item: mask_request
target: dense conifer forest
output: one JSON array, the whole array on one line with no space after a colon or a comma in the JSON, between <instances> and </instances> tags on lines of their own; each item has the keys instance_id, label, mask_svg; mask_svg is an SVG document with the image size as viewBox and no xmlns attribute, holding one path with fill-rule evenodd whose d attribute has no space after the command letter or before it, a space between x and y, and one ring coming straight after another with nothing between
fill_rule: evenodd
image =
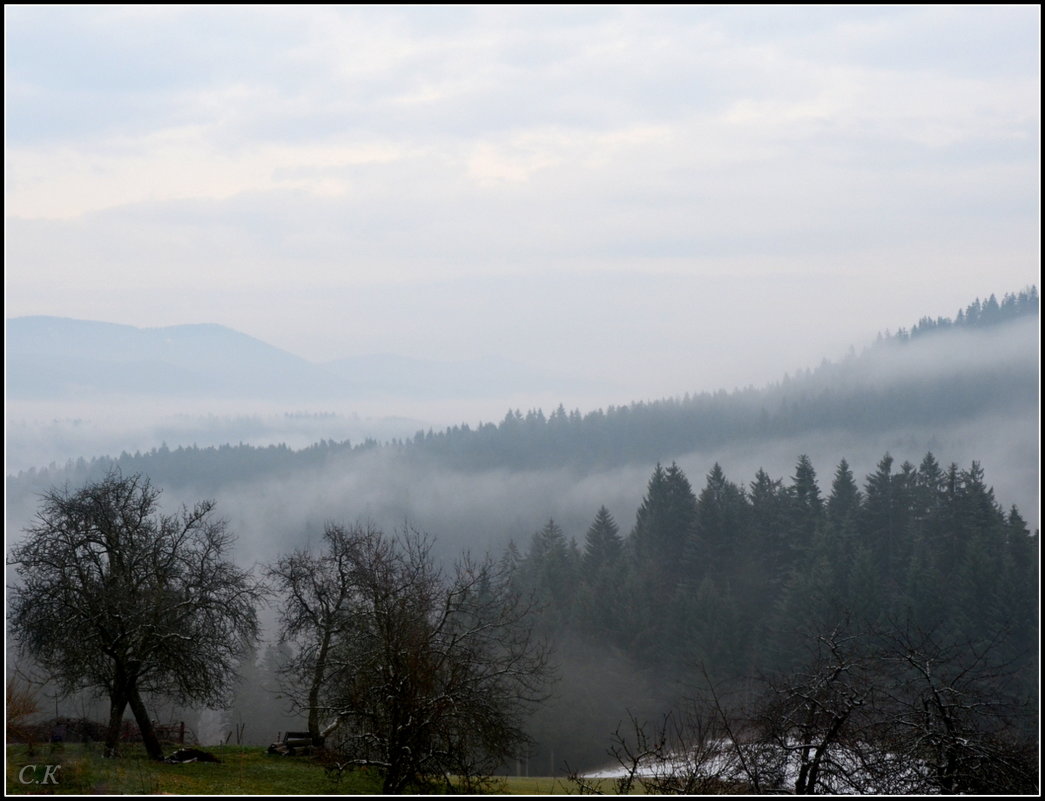
<instances>
[{"instance_id":1,"label":"dense conifer forest","mask_svg":"<svg viewBox=\"0 0 1045 801\"><path fill-rule=\"evenodd\" d=\"M655 696L678 703L707 680L734 686L799 668L816 638L835 631L861 637L870 632L917 632L960 647L967 654L989 653L992 664L1005 666L994 678L995 701L1019 706L1036 697L1038 542L1015 507L1005 510L998 504L979 464L941 466L930 452L916 465L885 454L874 472L859 482L843 458L822 491L814 466L801 455L789 479L774 479L761 470L747 483L733 483L716 463L696 489L677 465L655 467L631 529L623 530L604 507L597 510L582 543L570 538L551 520L522 547L510 546L507 555L521 584L543 599L543 627L571 653L591 648L632 667ZM560 714L576 716L586 705L569 696L561 701ZM1026 736L1033 732L1034 716L1017 716ZM619 697L622 687L606 688L610 696ZM593 688L601 685L597 672L590 677Z\"/></svg>"}]
</instances>

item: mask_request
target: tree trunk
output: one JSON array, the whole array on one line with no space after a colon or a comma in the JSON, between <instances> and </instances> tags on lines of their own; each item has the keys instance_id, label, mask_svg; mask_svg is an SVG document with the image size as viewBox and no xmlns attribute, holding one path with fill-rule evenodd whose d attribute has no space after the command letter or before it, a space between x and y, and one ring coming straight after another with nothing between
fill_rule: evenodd
<instances>
[{"instance_id":1,"label":"tree trunk","mask_svg":"<svg viewBox=\"0 0 1045 801\"><path fill-rule=\"evenodd\" d=\"M104 754L107 758L116 756L118 743L124 714L128 701L126 695L121 688L110 693L110 717L104 744Z\"/></svg>"},{"instance_id":2,"label":"tree trunk","mask_svg":"<svg viewBox=\"0 0 1045 801\"><path fill-rule=\"evenodd\" d=\"M309 713L308 720L308 728L313 746L319 747L322 743L324 733L320 731L319 712L319 698L321 687L326 671L326 662L333 630L329 627L323 632L323 637L313 672L312 680L308 696Z\"/></svg>"},{"instance_id":3,"label":"tree trunk","mask_svg":"<svg viewBox=\"0 0 1045 801\"><path fill-rule=\"evenodd\" d=\"M145 706L135 685L131 685L128 694L128 700L137 723L148 755L153 760L161 761L164 759L162 749Z\"/></svg>"}]
</instances>

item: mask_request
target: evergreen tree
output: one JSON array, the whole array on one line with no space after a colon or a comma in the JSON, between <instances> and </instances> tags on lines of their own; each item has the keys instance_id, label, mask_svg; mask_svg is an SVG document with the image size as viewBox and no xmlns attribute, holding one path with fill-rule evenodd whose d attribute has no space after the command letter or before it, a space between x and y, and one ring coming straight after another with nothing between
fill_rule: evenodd
<instances>
[{"instance_id":1,"label":"evergreen tree","mask_svg":"<svg viewBox=\"0 0 1045 801\"><path fill-rule=\"evenodd\" d=\"M814 536L818 526L823 522L824 506L816 478L816 474L809 457L803 454L799 458L788 494L791 500L791 510L789 530L789 541L793 559L809 551L812 547Z\"/></svg>"},{"instance_id":2,"label":"evergreen tree","mask_svg":"<svg viewBox=\"0 0 1045 801\"><path fill-rule=\"evenodd\" d=\"M1039 565L1038 536L1030 534L1024 520L1014 505L1006 518L1005 533L1006 545L1003 572L1001 582L1002 604L1009 614L1008 624L1013 634L1013 646L1008 649L1014 659L1033 663L1026 652L1020 653L1020 644L1035 643L1038 635L1038 607L1026 601L1039 596ZM1033 672L1029 670L1022 680L1029 686L1033 686Z\"/></svg>"},{"instance_id":3,"label":"evergreen tree","mask_svg":"<svg viewBox=\"0 0 1045 801\"><path fill-rule=\"evenodd\" d=\"M623 596L621 589L625 572L625 564L622 558L623 544L617 525L606 507L601 506L586 534L585 548L581 561L580 585L578 591L578 617L589 631L602 639L609 637L611 641L617 641L625 624L627 600Z\"/></svg>"},{"instance_id":4,"label":"evergreen tree","mask_svg":"<svg viewBox=\"0 0 1045 801\"><path fill-rule=\"evenodd\" d=\"M659 589L655 590L659 601L664 602L669 598L681 574L681 563L685 544L692 529L696 513L696 500L689 482L682 470L674 462L667 470L657 465L649 481L646 495L637 513L635 526L629 541L636 561L642 570Z\"/></svg>"},{"instance_id":5,"label":"evergreen tree","mask_svg":"<svg viewBox=\"0 0 1045 801\"><path fill-rule=\"evenodd\" d=\"M1033 587L1036 582L1038 571L1038 536L1030 534L1025 521L1019 512L1016 506L1012 506L1007 516L1005 529L1006 535L1006 545L1010 555L1014 572L1013 581L1026 590Z\"/></svg>"},{"instance_id":6,"label":"evergreen tree","mask_svg":"<svg viewBox=\"0 0 1045 801\"><path fill-rule=\"evenodd\" d=\"M868 477L865 486L865 501L861 511L861 533L876 563L880 579L886 581L893 577L894 559L899 534L896 528L897 513L892 471L893 457L887 453L878 464L875 472Z\"/></svg>"},{"instance_id":7,"label":"evergreen tree","mask_svg":"<svg viewBox=\"0 0 1045 801\"><path fill-rule=\"evenodd\" d=\"M751 599L750 592L759 573L757 563L749 557L750 523L750 507L743 489L726 479L720 465L716 463L708 474L706 485L698 497L692 534L685 553L686 572L679 584L678 602L674 611L677 636L675 646L682 658L692 660L685 646L694 635L695 617L715 615L718 622L705 621L698 626L698 646L705 660L711 660L719 671L735 665L746 646L740 633L728 637L729 643L710 644L709 639L722 634L715 626L725 624L739 628L751 611L747 605L738 603L733 593L737 590L746 601Z\"/></svg>"},{"instance_id":8,"label":"evergreen tree","mask_svg":"<svg viewBox=\"0 0 1045 801\"><path fill-rule=\"evenodd\" d=\"M862 500L861 495L847 461L843 458L838 465L832 485L832 491L827 503L827 515L832 524L837 528L856 520Z\"/></svg>"},{"instance_id":9,"label":"evergreen tree","mask_svg":"<svg viewBox=\"0 0 1045 801\"><path fill-rule=\"evenodd\" d=\"M905 547L900 550L906 554L906 563L903 596L896 599L897 614L928 630L943 623L947 615L946 596L939 591L943 580L942 544L944 540L942 511L944 506L946 477L932 453L928 451L916 471L907 463L901 468L901 474L895 477L899 507L906 505L907 534Z\"/></svg>"},{"instance_id":10,"label":"evergreen tree","mask_svg":"<svg viewBox=\"0 0 1045 801\"><path fill-rule=\"evenodd\" d=\"M804 510L809 518L816 519L823 511L823 504L816 478L816 473L808 456L804 454L799 457L792 485L792 494L800 508Z\"/></svg>"},{"instance_id":11,"label":"evergreen tree","mask_svg":"<svg viewBox=\"0 0 1045 801\"><path fill-rule=\"evenodd\" d=\"M1004 514L995 501L993 489L985 484L983 469L978 461L973 461L969 470L960 472L960 505L963 518L968 527L980 531L998 526L1004 519Z\"/></svg>"},{"instance_id":12,"label":"evergreen tree","mask_svg":"<svg viewBox=\"0 0 1045 801\"><path fill-rule=\"evenodd\" d=\"M984 326L993 325L1001 321L1002 318L1000 306L994 294L992 293L981 309L980 324Z\"/></svg>"},{"instance_id":13,"label":"evergreen tree","mask_svg":"<svg viewBox=\"0 0 1045 801\"><path fill-rule=\"evenodd\" d=\"M789 510L790 501L781 479L773 479L760 467L748 493L750 512L749 558L758 566L758 573L748 591L753 604L773 604L787 575L780 567L790 560L790 548L787 537Z\"/></svg>"},{"instance_id":14,"label":"evergreen tree","mask_svg":"<svg viewBox=\"0 0 1045 801\"><path fill-rule=\"evenodd\" d=\"M636 523L627 544L630 556L629 569L626 579L629 595L635 602L627 619L632 639L632 647L637 654L655 661L668 645L675 629L674 606L677 586L684 573L682 559L686 542L692 531L696 512L696 500L688 480L681 469L674 463L666 470L658 463L648 484L647 494L636 515Z\"/></svg>"},{"instance_id":15,"label":"evergreen tree","mask_svg":"<svg viewBox=\"0 0 1045 801\"><path fill-rule=\"evenodd\" d=\"M687 554L688 581L694 585L709 572L716 574L735 569L736 561L744 548L748 530L750 507L743 489L726 478L719 463L715 463L708 475L706 485L697 500L693 536Z\"/></svg>"},{"instance_id":16,"label":"evergreen tree","mask_svg":"<svg viewBox=\"0 0 1045 801\"><path fill-rule=\"evenodd\" d=\"M529 549L518 571L523 586L533 592L544 608L543 619L550 627L561 626L571 619L579 569L579 557L575 544L571 545L560 527L551 518L543 528L534 533Z\"/></svg>"},{"instance_id":17,"label":"evergreen tree","mask_svg":"<svg viewBox=\"0 0 1045 801\"><path fill-rule=\"evenodd\" d=\"M592 524L586 533L583 560L583 566L586 573L600 570L607 566L616 564L620 556L623 542L617 525L606 507L602 506L598 511Z\"/></svg>"},{"instance_id":18,"label":"evergreen tree","mask_svg":"<svg viewBox=\"0 0 1045 801\"><path fill-rule=\"evenodd\" d=\"M913 546L921 537L920 529L924 521L919 517L918 510L920 494L917 471L911 462L904 460L898 473L893 477L894 515L894 526L897 531L893 559L898 581L902 580L899 573L908 562Z\"/></svg>"},{"instance_id":19,"label":"evergreen tree","mask_svg":"<svg viewBox=\"0 0 1045 801\"><path fill-rule=\"evenodd\" d=\"M517 572L524 560L514 540L510 539L500 560L499 565L507 575L517 577Z\"/></svg>"},{"instance_id":20,"label":"evergreen tree","mask_svg":"<svg viewBox=\"0 0 1045 801\"><path fill-rule=\"evenodd\" d=\"M915 484L916 493L915 506L917 516L922 519L926 519L936 514L941 507L946 485L946 475L931 452L927 452L919 467Z\"/></svg>"},{"instance_id":21,"label":"evergreen tree","mask_svg":"<svg viewBox=\"0 0 1045 801\"><path fill-rule=\"evenodd\" d=\"M951 591L956 614L962 618L961 626L964 630L982 635L1006 626L1010 611L1004 607L998 593L998 580L1004 573L1003 558L1006 535L1006 516L995 501L992 489L985 484L983 471L978 461L973 461L969 469L960 471L956 501L957 513L954 521L958 527L957 543L959 550Z\"/></svg>"}]
</instances>

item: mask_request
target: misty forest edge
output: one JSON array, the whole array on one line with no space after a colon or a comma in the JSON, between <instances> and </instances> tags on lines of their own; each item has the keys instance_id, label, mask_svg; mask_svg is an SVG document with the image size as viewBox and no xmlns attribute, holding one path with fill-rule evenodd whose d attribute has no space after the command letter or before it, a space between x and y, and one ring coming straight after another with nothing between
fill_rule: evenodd
<instances>
[{"instance_id":1,"label":"misty forest edge","mask_svg":"<svg viewBox=\"0 0 1045 801\"><path fill-rule=\"evenodd\" d=\"M484 777L527 750L526 721L553 749L580 736L598 739L598 723L637 710L652 717L710 689L737 702L720 718L741 721L789 753L793 735L830 734L821 753L801 753L799 775L720 777L720 788L770 790L785 781L800 793L838 790L855 772L829 757L850 738L879 736L893 748L915 748L879 721L847 711L793 720L772 704L786 698L825 710L855 688L824 685L824 696L794 690L800 679L827 670L842 650L848 674L864 673L866 698L877 697L882 717L902 718L897 709L916 705L918 692L949 692L970 702L952 721L937 713L939 732L922 718L918 749L907 754L924 768L925 785L900 788L908 792L1034 792L1038 773L1011 756L1036 751L1037 541L1015 507L1001 508L978 462L943 467L930 452L898 465L888 452L860 486L842 457L828 493L821 490L814 465L801 455L788 482L759 471L747 485L734 484L715 463L697 494L679 465L657 463L629 534L623 536L608 508L599 508L580 545L551 519L521 548L513 542L474 576L488 591L503 578L502 599L532 599L533 608L513 619L531 639L534 683L511 696L518 701L489 743L466 742L460 732L438 736L460 739L453 775ZM701 413L716 423L691 438L739 435L755 438L774 428L801 432L812 416L843 419L844 391L836 397L808 396L811 412L793 401L774 416L745 414L728 421L730 405L744 399L722 393L591 413L510 413L499 426L456 427L383 447L421 453L426 460L486 468L493 453L513 453L512 466L535 466L567 461L587 465L621 457L606 450L613 434L590 435L597 427L659 442L646 449L661 448L670 426L649 423ZM212 677L195 664L197 688L170 674L140 688L214 704L258 691L235 683L235 673L268 673L267 681L303 707L337 709L321 682L307 704L286 679L315 667L285 624L279 646L261 661L250 643L257 635L256 617L245 607L213 643L225 652L210 664ZM175 479L207 449L162 449L143 455L73 464L53 475L85 481L81 493L112 483ZM1032 289L967 307L955 320L925 318L910 330L880 340L876 347L894 347L953 330L986 328L1037 313L1037 291ZM454 576L434 563L424 542L405 531L377 541L386 544L388 566L404 555L430 600L456 587ZM448 765L412 764L388 783L395 745L382 741L378 760L370 734L346 752L385 771L385 792L434 789ZM944 686L908 684L888 642L937 659ZM227 545L222 522L210 518L212 501L183 511L182 532L204 520L216 555ZM255 605L266 591L250 574L227 561L224 585ZM551 732L548 721L583 697L584 706L617 705ZM561 674L557 690L544 698L545 644L551 644ZM606 742L591 742L572 757L582 768L605 762ZM55 503L76 498L67 485L44 499L38 526L55 520ZM109 692L148 722L138 686ZM846 366L827 365L797 380L828 384ZM46 645L22 637L19 643L49 668ZM12 561L24 567L30 560L31 538L15 548ZM922 388L918 403L954 390L946 386ZM324 443L286 458L358 445ZM688 787L673 775L654 789L669 792ZM376 710L365 728L372 733L392 711ZM35 484L51 476L33 471L12 480ZM158 517L156 527L178 530L176 518ZM875 400L919 406L896 394ZM14 617L25 610L15 585ZM974 755L963 753L957 742L973 743ZM418 734L429 745L435 734Z\"/></svg>"}]
</instances>

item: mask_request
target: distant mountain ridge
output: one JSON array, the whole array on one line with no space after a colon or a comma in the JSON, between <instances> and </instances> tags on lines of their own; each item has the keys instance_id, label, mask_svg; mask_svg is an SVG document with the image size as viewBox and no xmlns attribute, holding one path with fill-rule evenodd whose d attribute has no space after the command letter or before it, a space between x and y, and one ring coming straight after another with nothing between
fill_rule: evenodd
<instances>
[{"instance_id":1,"label":"distant mountain ridge","mask_svg":"<svg viewBox=\"0 0 1045 801\"><path fill-rule=\"evenodd\" d=\"M890 431L926 432L929 436L942 427L1013 415L1032 428L1039 399L1039 343L1037 291L1031 288L1020 302L973 304L968 308L1005 308L1006 313L983 320L961 310L956 320L924 318L914 329L881 336L878 341L838 362L827 362L763 387L702 393L582 412L559 407L547 416L538 408L510 410L499 423L454 425L441 431L417 431L413 438L388 444L460 469L539 468L557 465L604 466L672 459L687 453L742 442L842 431L865 435ZM397 357L377 356L343 360L325 366L305 364L318 370L328 369L327 378L340 371L347 384L355 376L370 376L374 385L401 392L414 391L426 381L437 382L430 363ZM320 452L350 452L355 448L348 442L325 441ZM232 337L249 338L223 328ZM452 382L452 370L442 377Z\"/></svg>"},{"instance_id":2,"label":"distant mountain ridge","mask_svg":"<svg viewBox=\"0 0 1045 801\"><path fill-rule=\"evenodd\" d=\"M493 359L441 363L390 355L357 356L325 363L314 363L245 334L218 324L198 324L151 328L47 316L29 316L6 320L6 371L8 396L15 399L50 400L118 395L293 400L357 399L389 396L419 398L456 397L464 388L473 393L513 392L537 384L553 387L563 380L519 364Z\"/></svg>"},{"instance_id":3,"label":"distant mountain ridge","mask_svg":"<svg viewBox=\"0 0 1045 801\"><path fill-rule=\"evenodd\" d=\"M311 392L335 390L335 383L319 368L302 359L240 332L215 324L183 325L159 328L138 328L126 325L52 317L26 317L7 320L7 387L10 398L59 399L75 396L102 396L114 394L229 397L265 394L284 396L290 388Z\"/></svg>"}]
</instances>

